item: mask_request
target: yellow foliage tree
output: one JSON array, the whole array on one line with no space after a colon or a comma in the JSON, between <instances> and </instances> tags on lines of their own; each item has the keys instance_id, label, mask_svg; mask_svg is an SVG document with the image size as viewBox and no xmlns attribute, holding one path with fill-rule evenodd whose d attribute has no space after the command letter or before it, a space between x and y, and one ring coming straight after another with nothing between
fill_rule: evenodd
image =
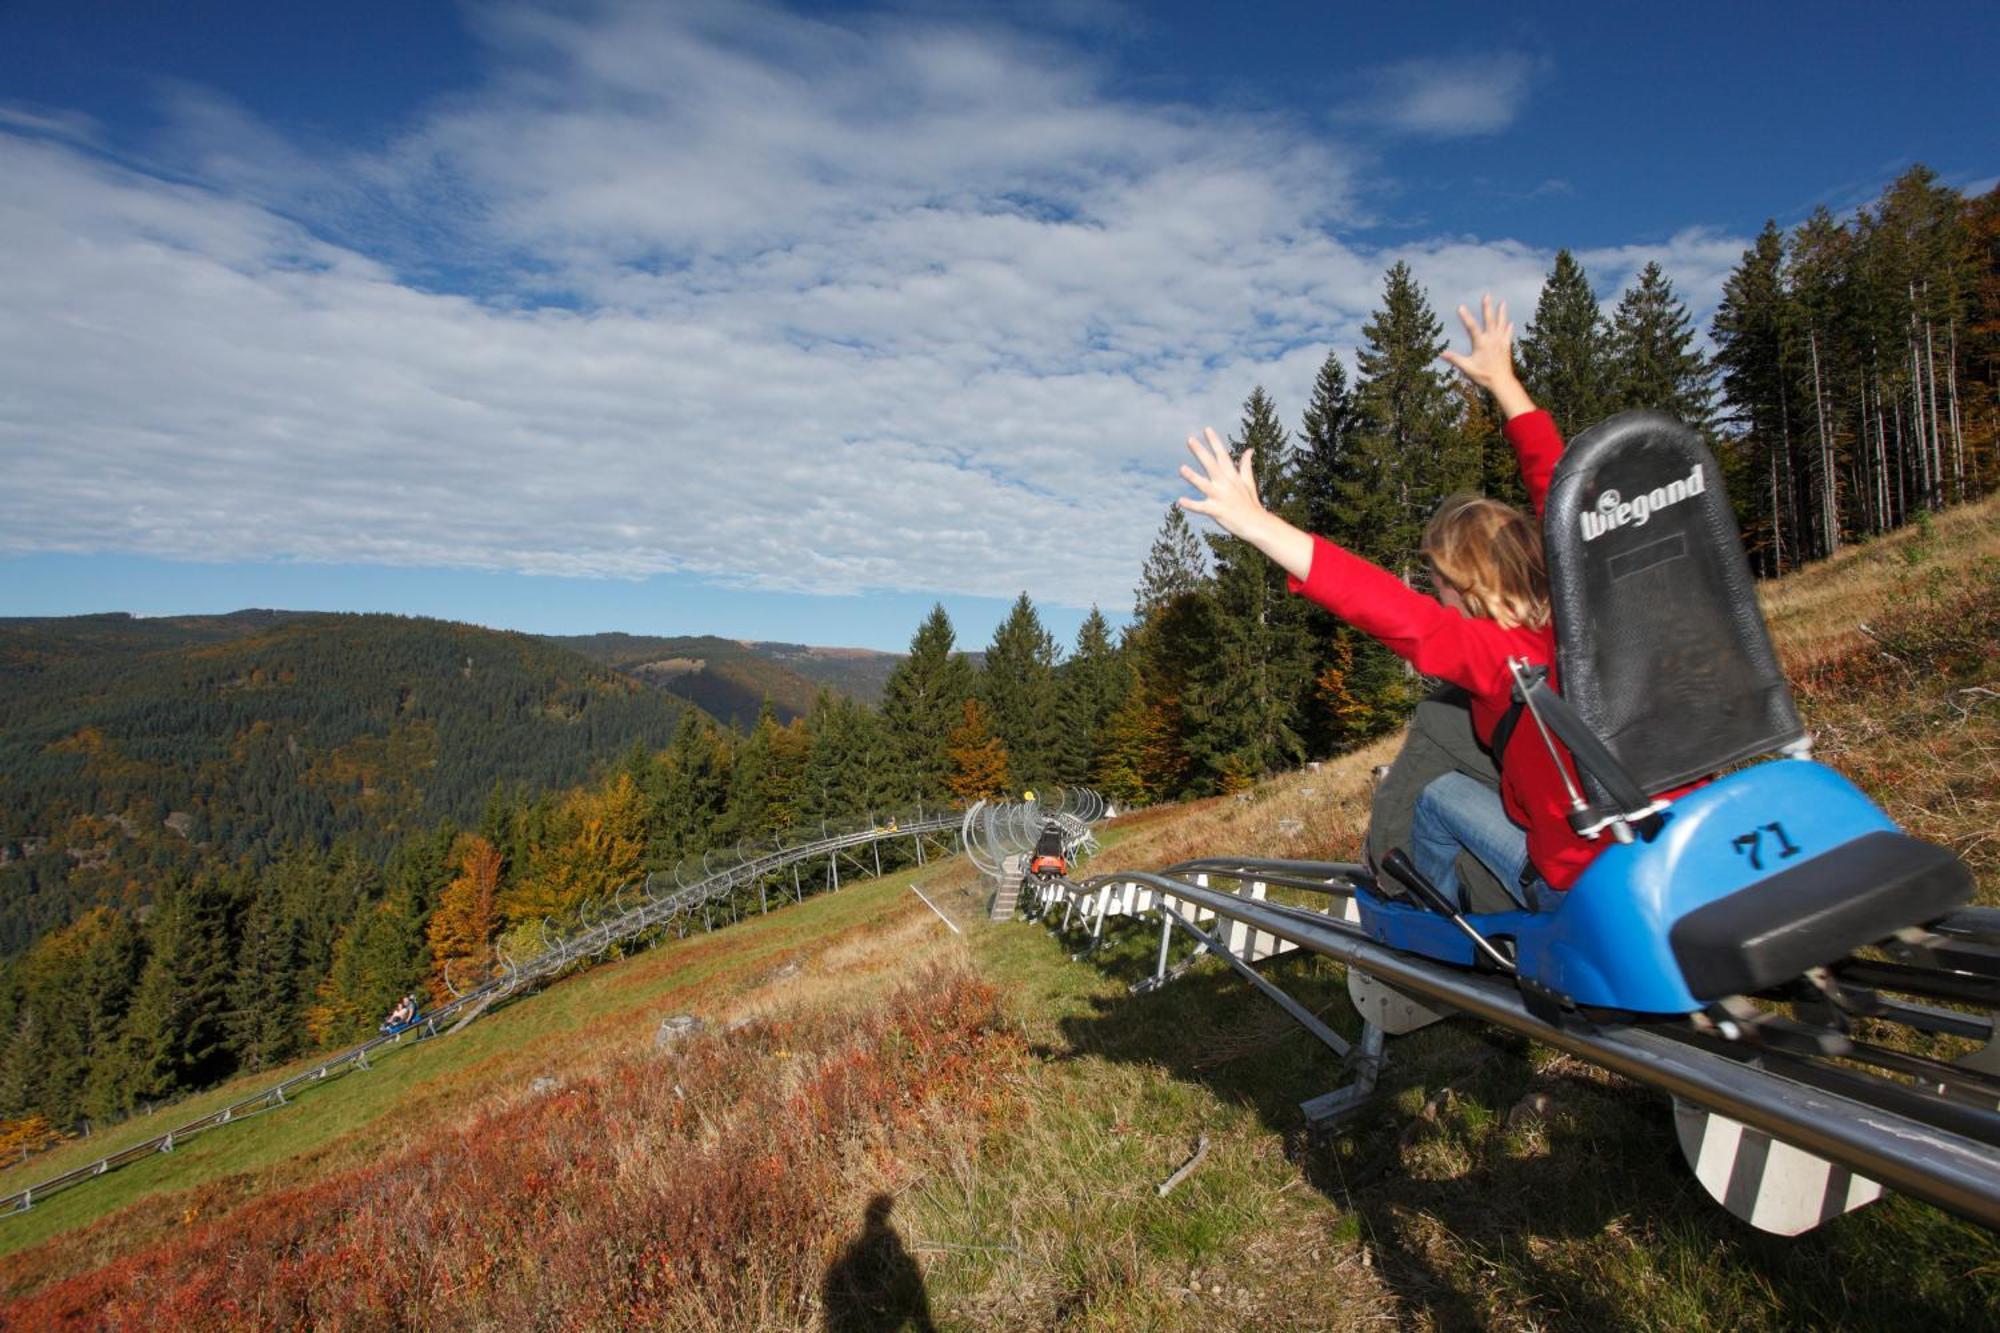
<instances>
[{"instance_id":1,"label":"yellow foliage tree","mask_svg":"<svg viewBox=\"0 0 2000 1333\"><path fill-rule=\"evenodd\" d=\"M0 1121L0 1165L7 1165L43 1150L61 1141L65 1136L43 1113L35 1112L22 1117Z\"/></svg>"},{"instance_id":2,"label":"yellow foliage tree","mask_svg":"<svg viewBox=\"0 0 2000 1333\"><path fill-rule=\"evenodd\" d=\"M428 924L427 939L434 966L428 983L434 1002L444 1003L451 993L445 983L447 974L458 984L481 981L487 973L493 960L491 940L499 922L496 901L503 857L485 837L462 833L453 844L452 860L458 871L442 894Z\"/></svg>"},{"instance_id":3,"label":"yellow foliage tree","mask_svg":"<svg viewBox=\"0 0 2000 1333\"><path fill-rule=\"evenodd\" d=\"M587 901L604 896L639 878L646 842L646 799L629 772L620 771L597 790L576 790L563 802L545 843L529 847L527 870L502 898L502 913L512 923L567 916Z\"/></svg>"},{"instance_id":4,"label":"yellow foliage tree","mask_svg":"<svg viewBox=\"0 0 2000 1333\"><path fill-rule=\"evenodd\" d=\"M956 799L968 804L979 799L1006 795L1011 786L1008 770L1008 754L1001 740L992 735L984 710L977 699L968 698L963 701L963 721L949 734L947 750L951 768L946 783Z\"/></svg>"}]
</instances>

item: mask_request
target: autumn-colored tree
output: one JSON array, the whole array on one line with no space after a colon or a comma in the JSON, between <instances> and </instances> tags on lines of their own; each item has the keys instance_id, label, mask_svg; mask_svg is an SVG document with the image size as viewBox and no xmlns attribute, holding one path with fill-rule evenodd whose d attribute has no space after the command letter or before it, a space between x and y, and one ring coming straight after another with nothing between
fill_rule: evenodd
<instances>
[{"instance_id":1,"label":"autumn-colored tree","mask_svg":"<svg viewBox=\"0 0 2000 1333\"><path fill-rule=\"evenodd\" d=\"M984 709L977 699L967 698L962 703L962 721L950 734L947 747L951 765L947 781L953 796L964 805L980 799L1004 796L1010 788L1007 751L1001 741L992 734Z\"/></svg>"},{"instance_id":2,"label":"autumn-colored tree","mask_svg":"<svg viewBox=\"0 0 2000 1333\"><path fill-rule=\"evenodd\" d=\"M1148 793L1144 778L1149 722L1148 696L1143 680L1133 671L1123 698L1104 724L1096 759L1090 774L1091 783L1098 792L1110 800L1127 806L1144 801Z\"/></svg>"},{"instance_id":3,"label":"autumn-colored tree","mask_svg":"<svg viewBox=\"0 0 2000 1333\"><path fill-rule=\"evenodd\" d=\"M1368 681L1365 666L1357 660L1355 632L1343 628L1328 639L1326 660L1313 682L1313 700L1320 732L1330 739L1330 753L1340 753L1380 733L1402 716L1398 706L1383 707L1384 698L1393 699L1394 706L1404 704L1403 696L1379 681Z\"/></svg>"},{"instance_id":4,"label":"autumn-colored tree","mask_svg":"<svg viewBox=\"0 0 2000 1333\"><path fill-rule=\"evenodd\" d=\"M496 901L502 863L500 852L490 841L476 834L460 834L452 847L452 861L457 869L430 918L427 934L433 969L427 983L434 999L442 1004L450 994L447 977L457 984L476 983L484 977L492 962L491 940L498 925Z\"/></svg>"},{"instance_id":5,"label":"autumn-colored tree","mask_svg":"<svg viewBox=\"0 0 2000 1333\"><path fill-rule=\"evenodd\" d=\"M602 897L641 877L646 848L646 800L629 772L619 771L601 789L574 791L563 801L552 824L549 841L530 848L527 872L501 896L501 912L511 923L566 916L591 899Z\"/></svg>"},{"instance_id":6,"label":"autumn-colored tree","mask_svg":"<svg viewBox=\"0 0 2000 1333\"><path fill-rule=\"evenodd\" d=\"M61 1141L64 1136L45 1114L37 1112L20 1117L0 1121L0 1165L7 1165L43 1150Z\"/></svg>"}]
</instances>

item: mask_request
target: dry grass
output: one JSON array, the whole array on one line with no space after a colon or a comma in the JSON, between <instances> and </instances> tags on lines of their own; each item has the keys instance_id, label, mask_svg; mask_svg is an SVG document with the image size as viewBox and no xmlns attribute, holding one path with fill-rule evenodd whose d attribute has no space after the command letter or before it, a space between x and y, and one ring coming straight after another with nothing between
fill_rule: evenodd
<instances>
[{"instance_id":1,"label":"dry grass","mask_svg":"<svg viewBox=\"0 0 2000 1333\"><path fill-rule=\"evenodd\" d=\"M1287 859L1358 860L1367 823L1371 771L1394 758L1400 737L1387 737L1359 750L1300 771L1283 774L1235 796L1212 798L1175 807L1171 819L1150 811L1111 822L1107 849L1088 866L1089 873L1152 868L1233 849L1256 848L1259 855Z\"/></svg>"},{"instance_id":2,"label":"dry grass","mask_svg":"<svg viewBox=\"0 0 2000 1333\"><path fill-rule=\"evenodd\" d=\"M1867 625L1904 600L1914 586L1934 568L1967 568L2000 558L2000 494L1981 502L1954 508L1931 519L1841 551L1834 557L1762 586L1760 599L1776 645L1789 670L1796 675L1822 662L1867 648Z\"/></svg>"}]
</instances>

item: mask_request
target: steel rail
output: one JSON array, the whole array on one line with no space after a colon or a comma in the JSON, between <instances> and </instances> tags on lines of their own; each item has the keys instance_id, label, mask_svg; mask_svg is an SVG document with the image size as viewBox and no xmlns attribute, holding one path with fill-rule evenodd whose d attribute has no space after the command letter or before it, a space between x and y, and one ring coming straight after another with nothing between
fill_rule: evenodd
<instances>
[{"instance_id":1,"label":"steel rail","mask_svg":"<svg viewBox=\"0 0 2000 1333\"><path fill-rule=\"evenodd\" d=\"M563 938L549 942L546 919L540 925L547 948L526 962L496 959L497 974L423 1015L416 1023L311 1063L297 1074L215 1111L173 1127L164 1133L0 1197L0 1217L28 1210L36 1201L130 1163L175 1149L178 1144L205 1131L287 1104L293 1094L357 1069L369 1069L369 1054L402 1043L406 1035L416 1042L439 1036L441 1025L476 1005L492 1003L629 938L666 924L726 895L736 887L790 866L871 842L955 832L962 822L959 811L944 811L905 822L897 815L893 827L872 824L742 861L692 885L657 898L652 895L651 876L638 888L647 902Z\"/></svg>"},{"instance_id":2,"label":"steel rail","mask_svg":"<svg viewBox=\"0 0 2000 1333\"><path fill-rule=\"evenodd\" d=\"M2000 1229L2000 1152L1976 1139L1808 1082L1832 1081L1794 1066L1790 1077L1639 1026L1597 1027L1584 1023L1554 1025L1530 1014L1517 988L1502 979L1446 966L1377 945L1347 921L1247 898L1161 873L1128 872L1091 877L1078 887L1082 891L1132 884L1261 931L1385 981L1434 1007L1445 1007L1514 1031L1753 1128L1987 1227ZM1255 880L1258 862L1236 861L1226 873ZM1293 871L1315 863L1267 863Z\"/></svg>"}]
</instances>

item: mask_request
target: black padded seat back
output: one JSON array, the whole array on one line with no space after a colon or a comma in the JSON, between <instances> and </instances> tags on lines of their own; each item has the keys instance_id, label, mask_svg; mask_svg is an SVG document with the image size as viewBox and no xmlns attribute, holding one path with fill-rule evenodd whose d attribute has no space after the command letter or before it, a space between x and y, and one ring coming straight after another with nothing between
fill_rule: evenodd
<instances>
[{"instance_id":1,"label":"black padded seat back","mask_svg":"<svg viewBox=\"0 0 2000 1333\"><path fill-rule=\"evenodd\" d=\"M1543 521L1562 694L1650 797L1803 739L1804 730L1771 644L1717 462L1694 431L1662 412L1632 411L1613 416L1573 439L1555 467ZM1587 794L1600 813L1611 812L1605 792L1585 774Z\"/></svg>"}]
</instances>

